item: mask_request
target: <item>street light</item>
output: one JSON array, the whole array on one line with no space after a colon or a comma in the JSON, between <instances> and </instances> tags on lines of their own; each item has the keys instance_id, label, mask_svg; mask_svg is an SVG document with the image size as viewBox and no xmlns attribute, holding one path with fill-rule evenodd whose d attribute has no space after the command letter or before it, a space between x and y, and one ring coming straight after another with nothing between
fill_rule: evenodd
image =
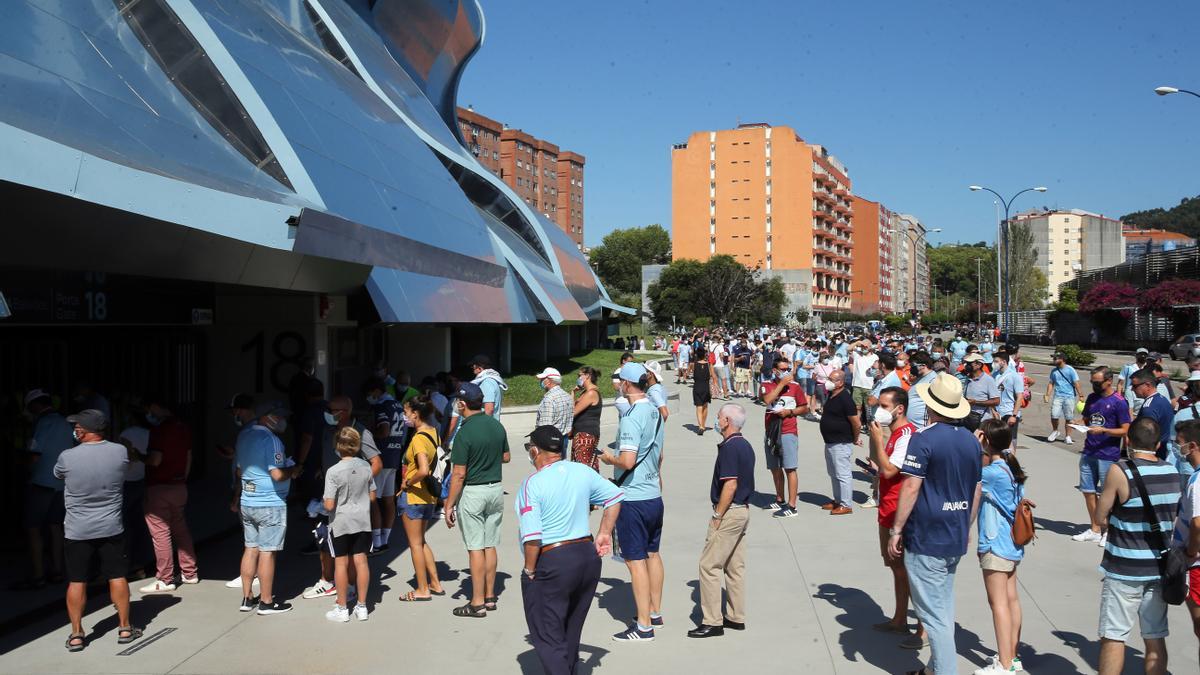
<instances>
[{"instance_id":1,"label":"street light","mask_svg":"<svg viewBox=\"0 0 1200 675\"><path fill-rule=\"evenodd\" d=\"M998 318L1001 316L999 312L1004 311L1002 327L1005 331L1011 330L1009 313L1011 312L1011 299L1010 260L1009 249L1010 209L1013 202L1019 196L1027 192L1046 192L1049 188L1042 186L1027 188L1018 192L1007 200L993 189L984 186L970 185L969 190L974 191L987 191L996 196L1004 206L1005 216L1002 225L1002 233L1004 261L1003 267L1004 272L1001 296L1001 307L998 307ZM997 258L999 268L999 254Z\"/></svg>"},{"instance_id":2,"label":"street light","mask_svg":"<svg viewBox=\"0 0 1200 675\"><path fill-rule=\"evenodd\" d=\"M1155 93L1160 96L1164 96L1177 93L1183 93L1190 94L1199 98L1200 98L1200 93L1199 93L1170 86L1161 86L1154 89Z\"/></svg>"}]
</instances>

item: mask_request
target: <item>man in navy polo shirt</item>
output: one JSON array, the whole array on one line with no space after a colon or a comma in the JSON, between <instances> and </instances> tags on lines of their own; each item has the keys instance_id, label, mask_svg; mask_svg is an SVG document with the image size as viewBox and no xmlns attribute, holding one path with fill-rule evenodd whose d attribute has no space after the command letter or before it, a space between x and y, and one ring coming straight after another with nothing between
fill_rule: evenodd
<instances>
[{"instance_id":1,"label":"man in navy polo shirt","mask_svg":"<svg viewBox=\"0 0 1200 675\"><path fill-rule=\"evenodd\" d=\"M958 423L970 413L971 403L963 397L961 381L943 372L931 383L914 386L926 403L930 425L912 437L901 472L907 477L902 486L893 527L889 531L889 554L894 559L903 554L914 606L929 638L931 649L931 663L923 672L930 671L939 675L957 672L957 655L954 637L954 581L957 565L967 550L970 529L978 510L981 489L982 449L974 435Z\"/></svg>"},{"instance_id":2,"label":"man in navy polo shirt","mask_svg":"<svg viewBox=\"0 0 1200 675\"><path fill-rule=\"evenodd\" d=\"M1134 395L1142 399L1142 404L1138 412L1136 419L1148 417L1154 420L1162 431L1157 454L1160 459L1165 459L1167 455L1171 426L1174 420L1175 412L1169 400L1158 391L1157 384L1157 379L1153 371L1147 367L1133 373L1130 379L1131 389Z\"/></svg>"},{"instance_id":3,"label":"man in navy polo shirt","mask_svg":"<svg viewBox=\"0 0 1200 675\"><path fill-rule=\"evenodd\" d=\"M619 369L619 393L629 401L630 407L621 417L618 430L618 455L602 454L599 460L615 467L614 479L625 492L625 500L616 523L618 552L628 566L637 612L636 623L612 637L617 641L654 640L654 627L663 625L660 609L664 576L663 563L659 554L664 512L660 475L664 434L660 413L644 394L649 385L647 370L642 364L629 361Z\"/></svg>"},{"instance_id":4,"label":"man in navy polo shirt","mask_svg":"<svg viewBox=\"0 0 1200 675\"><path fill-rule=\"evenodd\" d=\"M722 406L717 415L717 427L724 439L718 446L710 492L713 509L699 566L699 583L702 623L687 634L691 638L705 638L723 635L725 628L745 630L744 584L745 566L745 549L744 542L749 516L749 500L754 492L754 450L740 432L746 420L746 411L739 405L731 403ZM722 611L721 575L725 577L728 600L728 613Z\"/></svg>"}]
</instances>

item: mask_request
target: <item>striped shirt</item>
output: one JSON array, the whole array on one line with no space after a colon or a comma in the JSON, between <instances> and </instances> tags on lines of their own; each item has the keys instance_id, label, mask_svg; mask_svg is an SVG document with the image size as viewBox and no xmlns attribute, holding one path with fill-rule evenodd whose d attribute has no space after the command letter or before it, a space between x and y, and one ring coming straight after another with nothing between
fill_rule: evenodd
<instances>
[{"instance_id":1,"label":"striped shirt","mask_svg":"<svg viewBox=\"0 0 1200 675\"><path fill-rule=\"evenodd\" d=\"M1156 581L1160 579L1158 560L1161 554L1151 544L1150 523L1146 520L1141 494L1128 466L1128 459L1117 463L1128 480L1128 500L1114 506L1109 517L1107 541L1100 568L1107 577L1127 581ZM1149 500L1162 534L1164 544L1169 545L1180 498L1180 481L1175 466L1163 460L1150 461L1136 458L1136 465L1149 493Z\"/></svg>"}]
</instances>

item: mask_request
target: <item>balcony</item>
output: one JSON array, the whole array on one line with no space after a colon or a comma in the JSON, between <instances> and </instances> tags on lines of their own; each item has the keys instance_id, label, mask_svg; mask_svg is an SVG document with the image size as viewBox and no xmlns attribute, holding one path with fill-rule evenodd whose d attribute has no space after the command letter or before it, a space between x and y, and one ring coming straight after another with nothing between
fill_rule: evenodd
<instances>
[{"instance_id":1,"label":"balcony","mask_svg":"<svg viewBox=\"0 0 1200 675\"><path fill-rule=\"evenodd\" d=\"M845 188L840 186L836 186L833 191L836 195L843 197L848 197L849 193Z\"/></svg>"},{"instance_id":2,"label":"balcony","mask_svg":"<svg viewBox=\"0 0 1200 675\"><path fill-rule=\"evenodd\" d=\"M820 191L815 191L814 196L821 201L832 205L836 203L836 200L834 196L828 192L822 190Z\"/></svg>"}]
</instances>

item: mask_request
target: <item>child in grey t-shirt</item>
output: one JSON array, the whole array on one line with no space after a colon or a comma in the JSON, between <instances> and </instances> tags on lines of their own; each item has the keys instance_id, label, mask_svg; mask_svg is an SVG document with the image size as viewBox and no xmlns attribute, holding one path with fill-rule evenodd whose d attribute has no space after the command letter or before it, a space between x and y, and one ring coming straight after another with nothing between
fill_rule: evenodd
<instances>
[{"instance_id":1,"label":"child in grey t-shirt","mask_svg":"<svg viewBox=\"0 0 1200 675\"><path fill-rule=\"evenodd\" d=\"M371 542L371 503L376 497L371 465L360 457L361 435L352 426L338 429L334 442L340 461L325 472L324 508L331 513L329 523L329 539L335 558L335 583L337 590L337 605L325 615L327 619L337 622L349 621L349 611L346 606L350 579L350 563L353 558L358 601L353 614L360 620L368 619L366 601L370 577L367 556Z\"/></svg>"}]
</instances>

